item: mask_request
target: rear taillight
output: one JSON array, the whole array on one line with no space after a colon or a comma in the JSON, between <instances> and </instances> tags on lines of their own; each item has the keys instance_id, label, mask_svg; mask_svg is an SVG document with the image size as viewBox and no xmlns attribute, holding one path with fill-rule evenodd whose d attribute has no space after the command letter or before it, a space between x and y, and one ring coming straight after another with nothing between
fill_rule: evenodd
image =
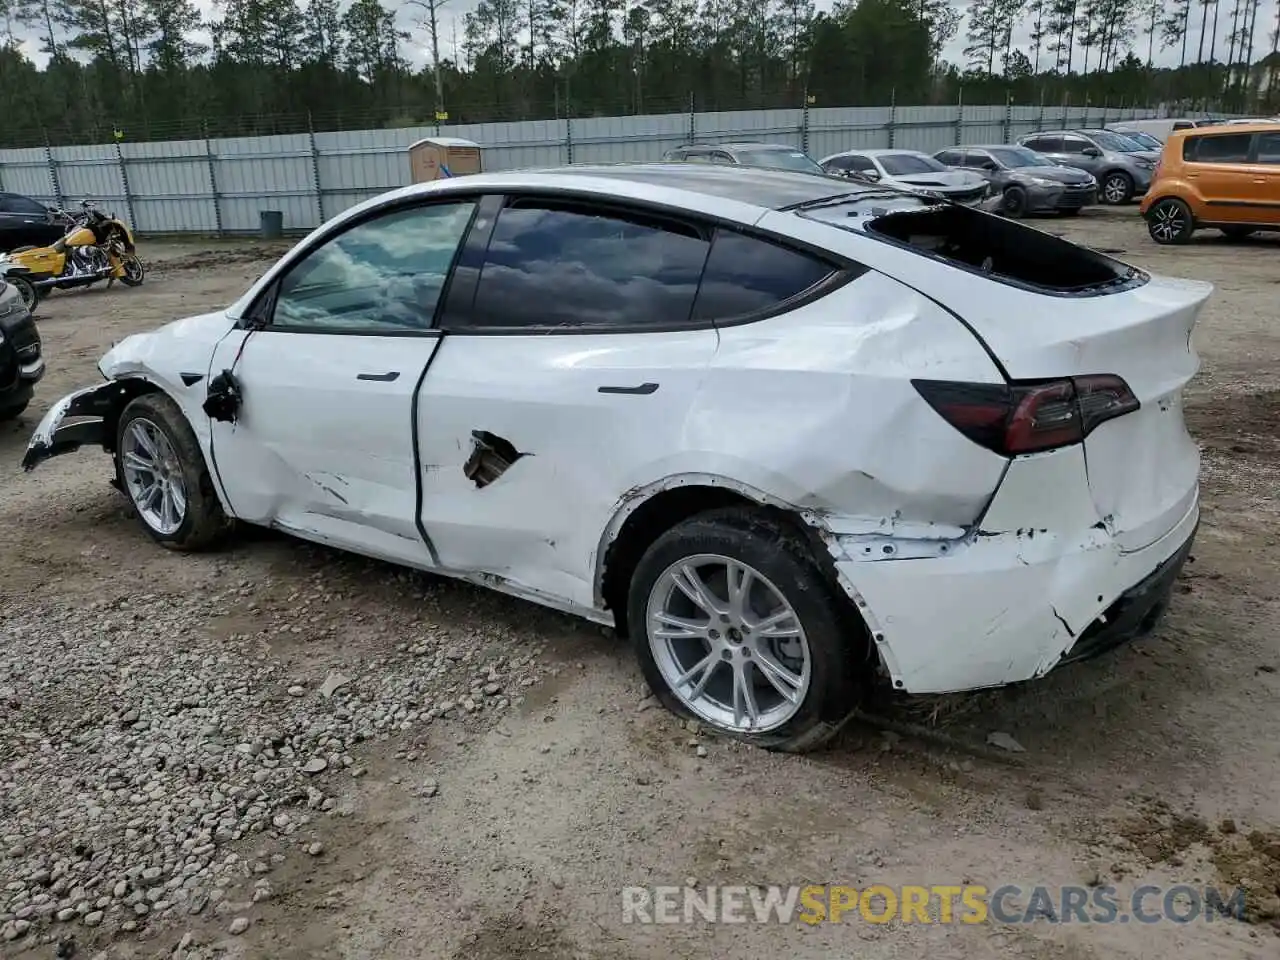
<instances>
[{"instance_id":1,"label":"rear taillight","mask_svg":"<svg viewBox=\"0 0 1280 960\"><path fill-rule=\"evenodd\" d=\"M913 385L936 412L972 441L1003 456L1012 456L1057 448L1080 442L1100 424L1138 409L1141 405L1122 377L1106 374L1040 382L999 385L949 381L913 380Z\"/></svg>"}]
</instances>

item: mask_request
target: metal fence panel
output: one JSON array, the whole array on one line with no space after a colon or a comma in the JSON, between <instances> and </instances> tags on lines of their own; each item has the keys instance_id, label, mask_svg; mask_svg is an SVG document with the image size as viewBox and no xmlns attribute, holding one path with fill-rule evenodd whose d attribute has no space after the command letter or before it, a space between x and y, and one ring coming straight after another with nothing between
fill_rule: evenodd
<instances>
[{"instance_id":1,"label":"metal fence panel","mask_svg":"<svg viewBox=\"0 0 1280 960\"><path fill-rule=\"evenodd\" d=\"M1099 126L1112 121L1154 115L1155 111L1063 105L953 105L822 108L667 114L416 127L261 137L0 150L0 190L17 192L49 204L72 205L87 197L127 219L143 234L256 232L261 210L282 210L287 230L306 231L353 205L411 181L406 148L415 141L432 136L459 137L483 144L485 169L499 170L587 163L659 160L665 151L686 142L764 141L794 145L818 159L843 150L894 147L932 152L958 143L1005 142L1044 128Z\"/></svg>"}]
</instances>

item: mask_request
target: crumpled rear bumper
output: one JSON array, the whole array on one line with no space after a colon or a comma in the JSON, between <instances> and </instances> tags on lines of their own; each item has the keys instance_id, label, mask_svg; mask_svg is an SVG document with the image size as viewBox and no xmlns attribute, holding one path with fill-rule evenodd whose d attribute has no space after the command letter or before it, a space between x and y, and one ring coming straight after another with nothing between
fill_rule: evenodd
<instances>
[{"instance_id":1,"label":"crumpled rear bumper","mask_svg":"<svg viewBox=\"0 0 1280 960\"><path fill-rule=\"evenodd\" d=\"M22 461L23 470L29 471L47 458L79 449L82 444L96 444L105 446L108 439L106 427L107 420L115 406L126 394L119 382L112 381L75 391L63 397L50 408L34 430Z\"/></svg>"}]
</instances>

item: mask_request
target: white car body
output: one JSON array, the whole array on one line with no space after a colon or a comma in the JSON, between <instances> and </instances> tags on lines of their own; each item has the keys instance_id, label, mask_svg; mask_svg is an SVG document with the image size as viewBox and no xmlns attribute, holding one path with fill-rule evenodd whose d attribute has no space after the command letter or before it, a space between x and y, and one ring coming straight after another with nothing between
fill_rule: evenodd
<instances>
[{"instance_id":1,"label":"white car body","mask_svg":"<svg viewBox=\"0 0 1280 960\"><path fill-rule=\"evenodd\" d=\"M869 163L874 169L876 183L905 190L931 192L971 206L980 204L987 197L989 184L985 177L973 171L947 168L905 174L895 171L894 161L903 159L933 166L939 166L937 159L920 151L896 149L846 150L822 159L818 164L830 173L842 160L859 158Z\"/></svg>"},{"instance_id":2,"label":"white car body","mask_svg":"<svg viewBox=\"0 0 1280 960\"><path fill-rule=\"evenodd\" d=\"M1198 521L1198 449L1184 426L1180 393L1199 365L1189 337L1210 285L1129 272L1111 291L1045 291L1022 279L998 280L987 262L969 268L868 229L889 208L919 208L922 201L864 185L791 174L683 164L481 174L398 189L350 209L307 236L232 305L124 339L103 356L99 370L112 382L76 392L51 409L33 434L26 464L112 435L68 421L95 399L144 382L175 400L195 432L226 515L354 552L472 581L607 624L616 623L603 589L607 553L631 514L664 492L694 488L784 510L821 539L840 588L866 624L883 671L899 691L933 693L999 685L1040 676L1060 662L1123 595L1189 546ZM461 197L547 193L645 210L662 208L828 253L850 267L845 281L762 320L654 331L486 333L434 329L419 337L245 330L251 304L294 264L352 225L389 208ZM1026 455L1002 455L968 438L925 401L912 379L964 382L1002 391L1006 382L1100 375L1122 376L1141 407L1099 424L1081 441ZM522 456L483 488L467 475L478 431L509 441ZM213 420L202 409L209 380L233 366L243 388L243 409L235 423ZM864 191L876 201L853 213L838 206L793 210L767 200ZM1029 228L990 218L1017 234L1110 264L1115 262ZM987 216L945 205L948 215Z\"/></svg>"}]
</instances>

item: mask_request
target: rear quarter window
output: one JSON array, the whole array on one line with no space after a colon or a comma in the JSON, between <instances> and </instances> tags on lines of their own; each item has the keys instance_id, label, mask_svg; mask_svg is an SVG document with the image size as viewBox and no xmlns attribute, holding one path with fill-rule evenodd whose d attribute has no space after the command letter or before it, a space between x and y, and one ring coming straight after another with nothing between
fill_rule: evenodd
<instances>
[{"instance_id":1,"label":"rear quarter window","mask_svg":"<svg viewBox=\"0 0 1280 960\"><path fill-rule=\"evenodd\" d=\"M816 257L768 241L720 228L715 235L694 306L693 319L702 322L730 320L764 312L803 294L837 271L833 265Z\"/></svg>"},{"instance_id":2,"label":"rear quarter window","mask_svg":"<svg viewBox=\"0 0 1280 960\"><path fill-rule=\"evenodd\" d=\"M1202 163L1242 163L1247 162L1253 134L1223 134L1188 137L1184 143L1183 156L1184 161Z\"/></svg>"}]
</instances>

